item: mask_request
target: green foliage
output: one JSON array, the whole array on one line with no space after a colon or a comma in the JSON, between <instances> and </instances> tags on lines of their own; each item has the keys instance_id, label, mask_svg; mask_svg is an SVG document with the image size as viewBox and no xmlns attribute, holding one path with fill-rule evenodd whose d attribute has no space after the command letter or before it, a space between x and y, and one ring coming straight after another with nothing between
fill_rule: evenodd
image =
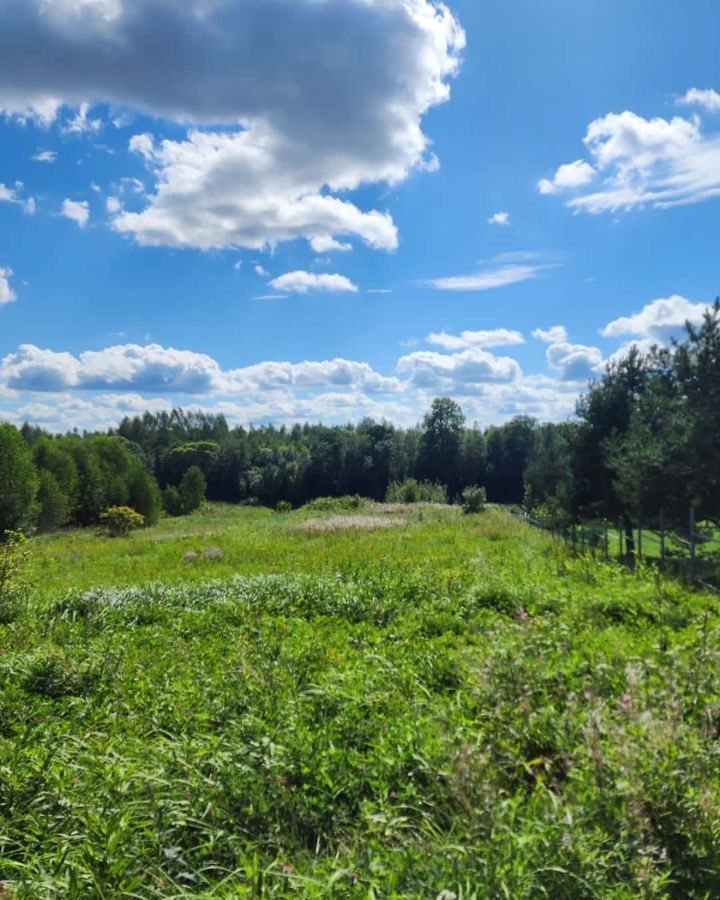
<instances>
[{"instance_id":1,"label":"green foliage","mask_svg":"<svg viewBox=\"0 0 720 900\"><path fill-rule=\"evenodd\" d=\"M284 500L279 500L275 507L275 511L278 513L286 513L291 512L293 508L291 502Z\"/></svg>"},{"instance_id":2,"label":"green foliage","mask_svg":"<svg viewBox=\"0 0 720 900\"><path fill-rule=\"evenodd\" d=\"M179 493L182 510L185 515L199 509L206 496L207 483L202 471L198 466L193 466L185 472L179 486Z\"/></svg>"},{"instance_id":3,"label":"green foliage","mask_svg":"<svg viewBox=\"0 0 720 900\"><path fill-rule=\"evenodd\" d=\"M38 477L32 462L32 458L19 431L13 425L0 423L0 536L4 531L20 530L33 524L37 509L36 502L38 487Z\"/></svg>"},{"instance_id":4,"label":"green foliage","mask_svg":"<svg viewBox=\"0 0 720 900\"><path fill-rule=\"evenodd\" d=\"M0 623L10 621L18 610L19 606L26 598L29 588L26 578L27 565L29 556L26 545L26 538L21 532L13 531L5 531L0 542Z\"/></svg>"},{"instance_id":5,"label":"green foliage","mask_svg":"<svg viewBox=\"0 0 720 900\"><path fill-rule=\"evenodd\" d=\"M424 418L417 463L417 473L419 478L429 482L435 482L446 485L448 491L454 497L463 481L460 468L462 436L465 417L461 408L454 400L445 397L434 400L430 411Z\"/></svg>"},{"instance_id":6,"label":"green foliage","mask_svg":"<svg viewBox=\"0 0 720 900\"><path fill-rule=\"evenodd\" d=\"M69 499L60 486L56 478L49 470L41 469L39 475L39 486L37 498L38 507L37 520L37 528L42 532L51 531L67 523L70 517Z\"/></svg>"},{"instance_id":7,"label":"green foliage","mask_svg":"<svg viewBox=\"0 0 720 900\"><path fill-rule=\"evenodd\" d=\"M482 486L476 485L464 489L462 493L462 508L464 513L468 514L479 513L484 510L487 499L487 494L486 489Z\"/></svg>"},{"instance_id":8,"label":"green foliage","mask_svg":"<svg viewBox=\"0 0 720 900\"><path fill-rule=\"evenodd\" d=\"M156 525L159 519L162 505L162 496L158 485L144 468L137 466L130 476L128 482L128 502L131 508L142 515L146 526Z\"/></svg>"},{"instance_id":9,"label":"green foliage","mask_svg":"<svg viewBox=\"0 0 720 900\"><path fill-rule=\"evenodd\" d=\"M363 504L363 499L358 495L341 497L319 497L305 504L304 509L309 511L320 512L341 512L359 509Z\"/></svg>"},{"instance_id":10,"label":"green foliage","mask_svg":"<svg viewBox=\"0 0 720 900\"><path fill-rule=\"evenodd\" d=\"M99 523L107 528L109 534L113 537L120 537L129 535L132 531L142 528L145 523L144 517L131 508L123 506L115 506L109 508L100 515Z\"/></svg>"},{"instance_id":11,"label":"green foliage","mask_svg":"<svg viewBox=\"0 0 720 900\"><path fill-rule=\"evenodd\" d=\"M173 486L168 486L162 494L162 501L164 510L169 516L176 517L184 515L182 499L178 488Z\"/></svg>"},{"instance_id":12,"label":"green foliage","mask_svg":"<svg viewBox=\"0 0 720 900\"><path fill-rule=\"evenodd\" d=\"M17 898L301 897L431 897L587 900L645 897L702 900L715 896L720 857L720 768L717 749L720 684L720 621L717 603L641 569L634 573L566 556L545 537L491 508L482 516L461 518L457 508L418 513L403 534L308 534L292 529L305 513L210 507L184 521L163 520L156 533L138 535L141 555L134 579L160 574L172 580L123 587L137 543L99 541L92 533L52 535L32 542L39 572L58 554L76 562L64 572L67 584L98 583L106 576L106 587L45 593L46 600L0 631L0 813L2 820L0 879ZM182 550L206 546L214 527L226 558L182 566Z\"/></svg>"},{"instance_id":13,"label":"green foliage","mask_svg":"<svg viewBox=\"0 0 720 900\"><path fill-rule=\"evenodd\" d=\"M389 485L385 499L386 503L431 503L444 504L448 502L447 489L441 484L429 482L418 481L413 478L408 478L401 482L395 482Z\"/></svg>"}]
</instances>

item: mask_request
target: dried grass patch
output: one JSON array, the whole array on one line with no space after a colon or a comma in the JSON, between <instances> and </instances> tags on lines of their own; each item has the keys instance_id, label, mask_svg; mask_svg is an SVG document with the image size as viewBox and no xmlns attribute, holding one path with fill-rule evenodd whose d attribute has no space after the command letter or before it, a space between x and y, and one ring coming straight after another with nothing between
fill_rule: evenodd
<instances>
[{"instance_id":1,"label":"dried grass patch","mask_svg":"<svg viewBox=\"0 0 720 900\"><path fill-rule=\"evenodd\" d=\"M350 515L346 516L332 516L324 518L311 518L300 524L298 530L314 532L326 532L350 530L373 530L407 526L408 520L401 518L390 518L385 516L371 515Z\"/></svg>"}]
</instances>

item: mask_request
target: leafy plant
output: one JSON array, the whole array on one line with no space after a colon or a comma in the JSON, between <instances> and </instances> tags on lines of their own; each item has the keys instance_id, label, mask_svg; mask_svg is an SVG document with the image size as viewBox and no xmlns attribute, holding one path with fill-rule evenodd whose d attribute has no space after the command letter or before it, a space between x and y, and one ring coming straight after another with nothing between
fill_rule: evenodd
<instances>
[{"instance_id":1,"label":"leafy plant","mask_svg":"<svg viewBox=\"0 0 720 900\"><path fill-rule=\"evenodd\" d=\"M113 537L120 537L129 535L132 531L142 528L145 523L144 517L128 507L115 506L108 509L100 515L100 523L107 528L109 534Z\"/></svg>"},{"instance_id":2,"label":"leafy plant","mask_svg":"<svg viewBox=\"0 0 720 900\"><path fill-rule=\"evenodd\" d=\"M408 478L400 482L394 482L389 485L385 499L387 503L429 503L444 504L448 502L447 489L441 484L425 481L418 481L413 478Z\"/></svg>"},{"instance_id":3,"label":"leafy plant","mask_svg":"<svg viewBox=\"0 0 720 900\"><path fill-rule=\"evenodd\" d=\"M5 531L0 546L0 621L8 621L14 616L22 599L28 591L29 587L25 579L29 554L26 543L26 538L21 532L13 531Z\"/></svg>"},{"instance_id":4,"label":"leafy plant","mask_svg":"<svg viewBox=\"0 0 720 900\"><path fill-rule=\"evenodd\" d=\"M469 514L482 512L487 501L487 493L484 487L476 485L464 489L462 493L462 508L464 513Z\"/></svg>"}]
</instances>

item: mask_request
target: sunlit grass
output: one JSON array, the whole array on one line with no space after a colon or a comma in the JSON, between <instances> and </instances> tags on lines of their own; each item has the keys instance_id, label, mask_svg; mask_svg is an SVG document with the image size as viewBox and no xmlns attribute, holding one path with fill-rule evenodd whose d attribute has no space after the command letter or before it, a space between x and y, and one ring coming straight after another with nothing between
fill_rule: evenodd
<instances>
[{"instance_id":1,"label":"sunlit grass","mask_svg":"<svg viewBox=\"0 0 720 900\"><path fill-rule=\"evenodd\" d=\"M469 898L708 898L716 896L720 851L720 625L715 598L693 593L641 566L635 573L567 555L562 547L499 511L465 517L456 510L403 510L406 526L388 529L303 532L298 525L323 513L213 507L190 519L166 520L156 529L114 542L85 531L32 541L32 571L38 601L0 631L0 879L16 898L232 897Z\"/></svg>"}]
</instances>

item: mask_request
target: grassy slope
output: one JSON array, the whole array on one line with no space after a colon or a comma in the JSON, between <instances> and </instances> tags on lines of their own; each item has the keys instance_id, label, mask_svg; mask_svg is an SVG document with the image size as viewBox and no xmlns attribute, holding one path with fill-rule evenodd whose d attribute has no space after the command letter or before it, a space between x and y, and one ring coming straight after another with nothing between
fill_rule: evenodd
<instances>
[{"instance_id":1,"label":"grassy slope","mask_svg":"<svg viewBox=\"0 0 720 900\"><path fill-rule=\"evenodd\" d=\"M716 601L654 578L567 558L541 535L495 512L478 517L426 513L407 528L371 533L302 534L294 529L304 514L273 516L260 511L219 509L122 541L108 542L87 534L57 536L32 545L39 604L0 632L0 875L19 897L384 897L533 898L716 897L720 867L719 630ZM184 551L221 546L223 560L182 563ZM151 576L169 583L138 590L111 587ZM85 596L67 590L107 584Z\"/></svg>"}]
</instances>

